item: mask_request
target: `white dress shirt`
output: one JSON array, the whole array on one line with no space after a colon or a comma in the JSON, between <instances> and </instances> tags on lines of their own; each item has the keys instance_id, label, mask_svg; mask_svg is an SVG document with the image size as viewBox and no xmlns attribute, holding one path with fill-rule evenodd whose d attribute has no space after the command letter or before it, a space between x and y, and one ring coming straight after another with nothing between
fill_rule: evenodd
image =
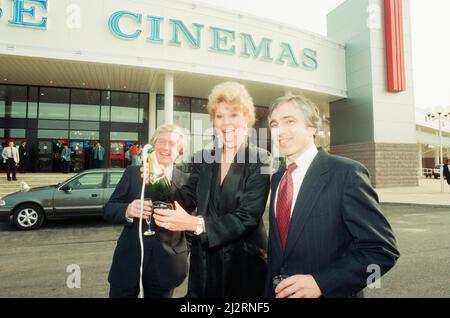
<instances>
[{"instance_id":1,"label":"white dress shirt","mask_svg":"<svg viewBox=\"0 0 450 318\"><path fill-rule=\"evenodd\" d=\"M312 162L317 155L318 151L315 145L313 145L309 148L301 155L295 160L297 167L292 173L293 185L293 194L291 210L291 217L293 212L293 211L298 195L301 186L305 176ZM277 214L276 208L277 204L278 192L279 184L276 192L275 199L274 203L275 215ZM288 167L291 162L288 160L286 160L286 167Z\"/></svg>"}]
</instances>

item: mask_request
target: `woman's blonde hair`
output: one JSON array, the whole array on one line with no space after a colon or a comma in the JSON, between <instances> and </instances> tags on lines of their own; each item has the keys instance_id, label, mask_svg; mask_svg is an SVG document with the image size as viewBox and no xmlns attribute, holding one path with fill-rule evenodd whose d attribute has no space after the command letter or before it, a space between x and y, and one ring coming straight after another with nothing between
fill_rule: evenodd
<instances>
[{"instance_id":1,"label":"woman's blonde hair","mask_svg":"<svg viewBox=\"0 0 450 318\"><path fill-rule=\"evenodd\" d=\"M179 154L181 157L184 153L188 139L188 135L185 133L184 129L174 124L165 124L163 125L158 127L154 133L150 141L150 144L154 147L157 139L160 134L164 132L173 132L179 134L178 149L179 147Z\"/></svg>"},{"instance_id":2,"label":"woman's blonde hair","mask_svg":"<svg viewBox=\"0 0 450 318\"><path fill-rule=\"evenodd\" d=\"M242 112L247 118L248 127L252 127L255 122L255 109L252 98L248 92L245 86L239 83L235 82L225 82L215 86L212 91L208 98L208 102L207 109L210 116L213 121L214 118L217 104L224 102L228 104L233 110L237 110Z\"/></svg>"}]
</instances>

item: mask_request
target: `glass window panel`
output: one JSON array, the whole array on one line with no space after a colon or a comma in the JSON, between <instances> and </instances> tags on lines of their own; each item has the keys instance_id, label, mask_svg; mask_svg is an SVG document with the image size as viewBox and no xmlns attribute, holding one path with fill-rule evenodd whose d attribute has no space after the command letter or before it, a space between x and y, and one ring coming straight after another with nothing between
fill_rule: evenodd
<instances>
[{"instance_id":1,"label":"glass window panel","mask_svg":"<svg viewBox=\"0 0 450 318\"><path fill-rule=\"evenodd\" d=\"M173 123L183 128L190 130L191 119L190 118L191 113L187 112L174 111ZM163 125L165 121L165 115L164 110L157 110L157 126Z\"/></svg>"},{"instance_id":2,"label":"glass window panel","mask_svg":"<svg viewBox=\"0 0 450 318\"><path fill-rule=\"evenodd\" d=\"M42 119L59 119L68 120L69 118L69 106L68 104L46 103L39 103L39 118Z\"/></svg>"},{"instance_id":3,"label":"glass window panel","mask_svg":"<svg viewBox=\"0 0 450 318\"><path fill-rule=\"evenodd\" d=\"M70 116L72 120L89 120L94 121L94 120L98 121L100 116L100 106L92 105L71 104L71 109Z\"/></svg>"},{"instance_id":4,"label":"glass window panel","mask_svg":"<svg viewBox=\"0 0 450 318\"><path fill-rule=\"evenodd\" d=\"M157 109L159 109L163 110L164 108L164 95L160 94L157 94L156 99L156 103Z\"/></svg>"},{"instance_id":5,"label":"glass window panel","mask_svg":"<svg viewBox=\"0 0 450 318\"><path fill-rule=\"evenodd\" d=\"M100 91L92 90L88 90L72 89L71 96L71 119L76 120L93 120L98 121L100 116Z\"/></svg>"},{"instance_id":6,"label":"glass window panel","mask_svg":"<svg viewBox=\"0 0 450 318\"><path fill-rule=\"evenodd\" d=\"M110 144L110 148L111 154L112 156L119 155L121 155L120 156L124 154L124 150L123 143L121 142L116 142L118 143L113 142L111 143Z\"/></svg>"},{"instance_id":7,"label":"glass window panel","mask_svg":"<svg viewBox=\"0 0 450 318\"><path fill-rule=\"evenodd\" d=\"M62 129L64 130L69 128L69 123L68 121L56 120L39 120L38 123L38 128L43 129Z\"/></svg>"},{"instance_id":8,"label":"glass window panel","mask_svg":"<svg viewBox=\"0 0 450 318\"><path fill-rule=\"evenodd\" d=\"M31 119L36 119L37 117L37 107L38 109L37 103L31 102L29 102L28 105L28 118Z\"/></svg>"},{"instance_id":9,"label":"glass window panel","mask_svg":"<svg viewBox=\"0 0 450 318\"><path fill-rule=\"evenodd\" d=\"M0 118L26 118L27 86L0 85Z\"/></svg>"},{"instance_id":10,"label":"glass window panel","mask_svg":"<svg viewBox=\"0 0 450 318\"><path fill-rule=\"evenodd\" d=\"M75 130L71 130L70 133L70 139L74 139L93 140L99 140L99 132L97 131L89 131Z\"/></svg>"},{"instance_id":11,"label":"glass window panel","mask_svg":"<svg viewBox=\"0 0 450 318\"><path fill-rule=\"evenodd\" d=\"M0 137L5 137L5 133L4 128L0 128Z\"/></svg>"},{"instance_id":12,"label":"glass window panel","mask_svg":"<svg viewBox=\"0 0 450 318\"><path fill-rule=\"evenodd\" d=\"M102 91L101 94L101 105L104 106L110 106L111 104L111 91Z\"/></svg>"},{"instance_id":13,"label":"glass window panel","mask_svg":"<svg viewBox=\"0 0 450 318\"><path fill-rule=\"evenodd\" d=\"M100 124L99 122L89 122L75 121L71 121L70 124L70 129L87 130L99 130Z\"/></svg>"},{"instance_id":14,"label":"glass window panel","mask_svg":"<svg viewBox=\"0 0 450 318\"><path fill-rule=\"evenodd\" d=\"M134 108L138 108L139 106L139 94L135 93L116 92L112 92L111 95L111 105L118 106Z\"/></svg>"},{"instance_id":15,"label":"glass window panel","mask_svg":"<svg viewBox=\"0 0 450 318\"><path fill-rule=\"evenodd\" d=\"M191 101L189 97L174 96L174 110L177 111L190 112L191 110Z\"/></svg>"},{"instance_id":16,"label":"glass window panel","mask_svg":"<svg viewBox=\"0 0 450 318\"><path fill-rule=\"evenodd\" d=\"M101 121L105 121L106 122L110 121L110 112L111 96L111 92L109 91L102 91L101 94Z\"/></svg>"},{"instance_id":17,"label":"glass window panel","mask_svg":"<svg viewBox=\"0 0 450 318\"><path fill-rule=\"evenodd\" d=\"M188 112L174 111L173 118L173 123L183 128L190 130L190 112Z\"/></svg>"},{"instance_id":18,"label":"glass window panel","mask_svg":"<svg viewBox=\"0 0 450 318\"><path fill-rule=\"evenodd\" d=\"M29 87L28 107L28 118L31 119L35 119L37 118L38 106L38 88L36 87Z\"/></svg>"},{"instance_id":19,"label":"glass window panel","mask_svg":"<svg viewBox=\"0 0 450 318\"><path fill-rule=\"evenodd\" d=\"M100 91L94 90L93 90L72 89L71 96L71 103L73 104L94 105L100 105Z\"/></svg>"},{"instance_id":20,"label":"glass window panel","mask_svg":"<svg viewBox=\"0 0 450 318\"><path fill-rule=\"evenodd\" d=\"M149 100L149 95L147 94L139 94L139 104L140 102L139 109L140 107L139 114L139 123L141 123L148 122L148 118Z\"/></svg>"},{"instance_id":21,"label":"glass window panel","mask_svg":"<svg viewBox=\"0 0 450 318\"><path fill-rule=\"evenodd\" d=\"M115 188L119 182L122 177L123 173L122 172L118 172L116 173L110 173L109 176L108 188Z\"/></svg>"},{"instance_id":22,"label":"glass window panel","mask_svg":"<svg viewBox=\"0 0 450 318\"><path fill-rule=\"evenodd\" d=\"M103 183L104 173L90 173L85 175L84 175L73 180L68 183L68 186L75 190L92 189L99 189L103 188Z\"/></svg>"},{"instance_id":23,"label":"glass window panel","mask_svg":"<svg viewBox=\"0 0 450 318\"><path fill-rule=\"evenodd\" d=\"M200 99L192 98L191 101L191 112L194 113L201 113L208 114L207 107L208 100L204 99Z\"/></svg>"},{"instance_id":24,"label":"glass window panel","mask_svg":"<svg viewBox=\"0 0 450 318\"><path fill-rule=\"evenodd\" d=\"M40 87L39 106L39 118L44 119L69 119L69 104L70 90L61 88L52 88Z\"/></svg>"},{"instance_id":25,"label":"glass window panel","mask_svg":"<svg viewBox=\"0 0 450 318\"><path fill-rule=\"evenodd\" d=\"M111 122L115 122L139 123L138 116L139 118L139 110L138 108L134 108L115 106L111 106Z\"/></svg>"},{"instance_id":26,"label":"glass window panel","mask_svg":"<svg viewBox=\"0 0 450 318\"><path fill-rule=\"evenodd\" d=\"M110 106L101 106L101 121L108 122L110 121Z\"/></svg>"},{"instance_id":27,"label":"glass window panel","mask_svg":"<svg viewBox=\"0 0 450 318\"><path fill-rule=\"evenodd\" d=\"M110 132L110 140L124 140L137 141L138 139L138 133L130 132Z\"/></svg>"},{"instance_id":28,"label":"glass window panel","mask_svg":"<svg viewBox=\"0 0 450 318\"><path fill-rule=\"evenodd\" d=\"M189 112L191 111L191 98L189 97L179 96L175 96L174 99L174 111L178 111ZM156 103L157 109L162 110L164 110L164 95L160 94L158 94L156 98Z\"/></svg>"},{"instance_id":29,"label":"glass window panel","mask_svg":"<svg viewBox=\"0 0 450 318\"><path fill-rule=\"evenodd\" d=\"M159 110L158 108L157 113L157 127L159 127L159 126L164 124L165 118L164 110Z\"/></svg>"},{"instance_id":30,"label":"glass window panel","mask_svg":"<svg viewBox=\"0 0 450 318\"><path fill-rule=\"evenodd\" d=\"M69 134L68 130L40 130L42 129L38 130L38 138L41 139L67 139Z\"/></svg>"},{"instance_id":31,"label":"glass window panel","mask_svg":"<svg viewBox=\"0 0 450 318\"><path fill-rule=\"evenodd\" d=\"M191 116L191 130L193 134L201 135L205 134L206 135L213 135L212 124L209 114L201 113L192 113Z\"/></svg>"},{"instance_id":32,"label":"glass window panel","mask_svg":"<svg viewBox=\"0 0 450 318\"><path fill-rule=\"evenodd\" d=\"M9 138L25 138L26 136L26 130L24 129L8 129L9 131Z\"/></svg>"},{"instance_id":33,"label":"glass window panel","mask_svg":"<svg viewBox=\"0 0 450 318\"><path fill-rule=\"evenodd\" d=\"M139 123L143 123L144 121L144 109L140 108L139 109Z\"/></svg>"},{"instance_id":34,"label":"glass window panel","mask_svg":"<svg viewBox=\"0 0 450 318\"><path fill-rule=\"evenodd\" d=\"M270 110L266 107L262 107L256 106L255 109L255 113L256 121L254 127L263 128L268 128L268 120L267 122L268 110Z\"/></svg>"},{"instance_id":35,"label":"glass window panel","mask_svg":"<svg viewBox=\"0 0 450 318\"><path fill-rule=\"evenodd\" d=\"M7 118L26 118L26 102L17 102L9 100L5 100L7 101L0 101L0 117Z\"/></svg>"}]
</instances>

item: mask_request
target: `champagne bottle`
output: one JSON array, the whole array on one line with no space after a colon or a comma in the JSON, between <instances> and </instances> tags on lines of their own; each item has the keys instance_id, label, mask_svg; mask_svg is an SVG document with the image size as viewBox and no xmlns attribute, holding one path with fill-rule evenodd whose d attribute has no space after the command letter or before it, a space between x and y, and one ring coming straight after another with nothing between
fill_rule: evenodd
<instances>
[{"instance_id":1,"label":"champagne bottle","mask_svg":"<svg viewBox=\"0 0 450 318\"><path fill-rule=\"evenodd\" d=\"M173 197L171 189L171 184L168 178L159 164L154 150L151 146L148 151L147 161L148 165L148 179L149 181L146 186L146 191L150 196L153 202L158 201L168 203L173 203Z\"/></svg>"}]
</instances>

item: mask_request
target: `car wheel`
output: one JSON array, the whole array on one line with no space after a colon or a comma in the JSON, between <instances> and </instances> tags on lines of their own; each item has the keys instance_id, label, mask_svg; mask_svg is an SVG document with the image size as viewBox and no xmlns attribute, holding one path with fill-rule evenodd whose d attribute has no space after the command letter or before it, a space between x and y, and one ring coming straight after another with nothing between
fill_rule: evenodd
<instances>
[{"instance_id":1,"label":"car wheel","mask_svg":"<svg viewBox=\"0 0 450 318\"><path fill-rule=\"evenodd\" d=\"M14 224L18 229L23 230L33 230L39 228L43 224L44 220L44 214L42 208L35 204L29 203L21 205L15 209L13 216L13 220Z\"/></svg>"}]
</instances>

